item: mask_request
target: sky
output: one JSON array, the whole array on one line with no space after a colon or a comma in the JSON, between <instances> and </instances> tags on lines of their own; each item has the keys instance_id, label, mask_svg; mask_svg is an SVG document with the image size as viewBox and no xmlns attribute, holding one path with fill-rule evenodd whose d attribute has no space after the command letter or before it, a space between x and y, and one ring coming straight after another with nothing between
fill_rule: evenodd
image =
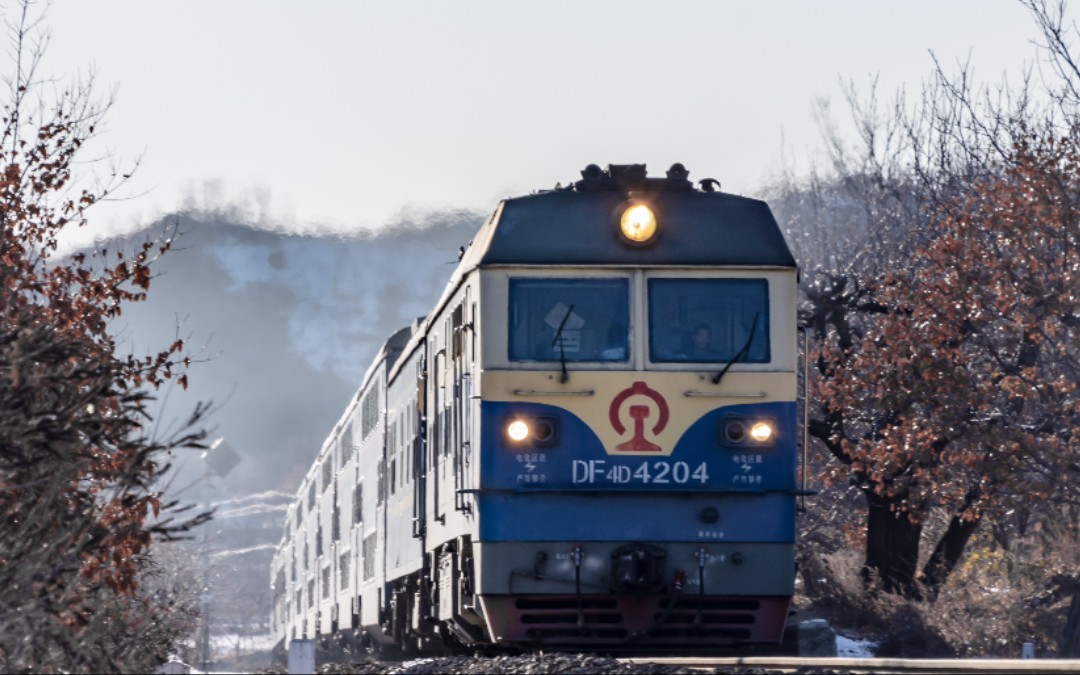
<instances>
[{"instance_id":1,"label":"sky","mask_svg":"<svg viewBox=\"0 0 1080 675\"><path fill-rule=\"evenodd\" d=\"M553 1L363 2L356 1L192 0L177 2L53 0L46 21L52 32L46 70L57 75L94 70L99 92L117 95L96 152L127 160L142 159L121 200L91 213L96 232L131 229L177 209L228 209L255 224L290 231L355 232L379 227L405 214L436 208L492 209L499 199L574 180L587 163L646 163L655 175L677 161L685 164L694 180L716 177L728 192L754 195L786 163L805 167L821 144L814 102L828 98L839 120L844 111L839 81L850 78L864 91L873 76L886 95L902 87L915 93L932 72L931 50L948 70L969 58L980 78L990 82L1036 61L1034 25L1017 0L796 1Z\"/></svg>"}]
</instances>

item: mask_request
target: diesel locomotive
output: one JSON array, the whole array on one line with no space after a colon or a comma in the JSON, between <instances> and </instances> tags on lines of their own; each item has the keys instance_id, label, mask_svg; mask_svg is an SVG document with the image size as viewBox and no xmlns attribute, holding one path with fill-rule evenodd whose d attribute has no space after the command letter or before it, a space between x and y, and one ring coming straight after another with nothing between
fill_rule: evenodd
<instances>
[{"instance_id":1,"label":"diesel locomotive","mask_svg":"<svg viewBox=\"0 0 1080 675\"><path fill-rule=\"evenodd\" d=\"M272 565L273 629L283 645L297 638L354 641L388 653L441 653L495 648L624 651L719 649L781 641L794 588L798 445L796 303L797 265L766 202L720 192L716 180L693 183L678 163L662 177L648 177L644 165L588 166L579 181L501 202L464 251L444 293L427 316L389 337L317 457L287 514L283 538Z\"/></svg>"}]
</instances>

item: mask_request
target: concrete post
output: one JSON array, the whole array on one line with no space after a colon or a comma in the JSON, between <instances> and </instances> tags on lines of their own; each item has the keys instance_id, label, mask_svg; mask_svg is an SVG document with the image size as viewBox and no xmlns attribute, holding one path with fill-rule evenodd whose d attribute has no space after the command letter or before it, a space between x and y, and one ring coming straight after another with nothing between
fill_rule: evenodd
<instances>
[{"instance_id":1,"label":"concrete post","mask_svg":"<svg viewBox=\"0 0 1080 675\"><path fill-rule=\"evenodd\" d=\"M188 675L191 671L190 667L174 657L158 668L155 672L160 675Z\"/></svg>"},{"instance_id":2,"label":"concrete post","mask_svg":"<svg viewBox=\"0 0 1080 675\"><path fill-rule=\"evenodd\" d=\"M836 634L826 620L822 619L815 619L798 623L798 633L799 655L810 657L837 657Z\"/></svg>"},{"instance_id":3,"label":"concrete post","mask_svg":"<svg viewBox=\"0 0 1080 675\"><path fill-rule=\"evenodd\" d=\"M288 674L293 675L305 674L312 675L315 673L315 645L313 641L308 639L294 639L289 643L288 662Z\"/></svg>"}]
</instances>

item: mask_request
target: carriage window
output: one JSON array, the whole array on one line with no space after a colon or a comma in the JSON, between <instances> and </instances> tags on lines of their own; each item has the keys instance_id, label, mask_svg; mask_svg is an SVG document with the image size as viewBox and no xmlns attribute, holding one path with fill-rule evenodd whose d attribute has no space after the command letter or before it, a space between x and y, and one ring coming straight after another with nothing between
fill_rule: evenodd
<instances>
[{"instance_id":1,"label":"carriage window","mask_svg":"<svg viewBox=\"0 0 1080 675\"><path fill-rule=\"evenodd\" d=\"M509 284L509 358L513 361L559 362L565 354L565 361L626 361L629 356L629 284L627 279L555 279L511 278Z\"/></svg>"},{"instance_id":2,"label":"carriage window","mask_svg":"<svg viewBox=\"0 0 1080 675\"><path fill-rule=\"evenodd\" d=\"M768 284L765 279L650 279L648 283L650 360L654 362L689 362L726 363L734 360L750 363L764 363L770 360Z\"/></svg>"}]
</instances>

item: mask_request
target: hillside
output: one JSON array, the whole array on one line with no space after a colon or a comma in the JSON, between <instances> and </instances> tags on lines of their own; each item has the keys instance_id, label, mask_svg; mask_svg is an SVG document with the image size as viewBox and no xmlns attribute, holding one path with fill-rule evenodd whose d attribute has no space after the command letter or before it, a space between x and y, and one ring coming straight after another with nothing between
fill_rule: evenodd
<instances>
[{"instance_id":1,"label":"hillside","mask_svg":"<svg viewBox=\"0 0 1080 675\"><path fill-rule=\"evenodd\" d=\"M148 302L128 309L115 325L121 340L137 352L170 343L178 335L187 339L196 357L187 392L175 386L160 391L158 422L162 431L200 400L213 402L217 410L211 420L214 436L224 436L243 459L218 487L231 496L268 490L294 491L326 435L357 388L371 358L388 334L427 312L444 287L456 261L459 246L468 242L484 217L474 212L443 212L405 220L374 234L352 238L290 234L261 230L211 217L176 216L150 226L142 236L153 235L176 223L180 232L174 249L157 263ZM179 487L189 484L204 471L200 461L194 456L177 458Z\"/></svg>"}]
</instances>

